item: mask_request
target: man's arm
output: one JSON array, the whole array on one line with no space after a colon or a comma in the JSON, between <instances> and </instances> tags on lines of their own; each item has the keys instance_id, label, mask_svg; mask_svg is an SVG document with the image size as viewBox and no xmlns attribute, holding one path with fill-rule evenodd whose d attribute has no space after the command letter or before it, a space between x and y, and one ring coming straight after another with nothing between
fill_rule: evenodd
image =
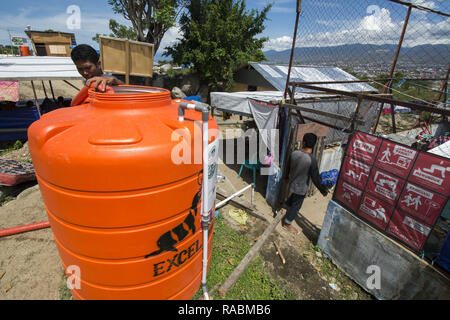
<instances>
[{"instance_id":1,"label":"man's arm","mask_svg":"<svg viewBox=\"0 0 450 320\"><path fill-rule=\"evenodd\" d=\"M310 169L309 173L312 180L314 184L319 190L322 194L324 196L328 195L328 191L326 187L321 183L321 179L318 168L317 161L314 156L310 155L311 161Z\"/></svg>"},{"instance_id":2,"label":"man's arm","mask_svg":"<svg viewBox=\"0 0 450 320\"><path fill-rule=\"evenodd\" d=\"M117 85L123 84L123 82L116 78L111 76L106 76L102 75L104 76L98 76L87 80L85 85L89 87L90 87L91 83L95 81L94 89L97 90L100 83L102 83L102 92L106 91L106 85L112 86Z\"/></svg>"}]
</instances>

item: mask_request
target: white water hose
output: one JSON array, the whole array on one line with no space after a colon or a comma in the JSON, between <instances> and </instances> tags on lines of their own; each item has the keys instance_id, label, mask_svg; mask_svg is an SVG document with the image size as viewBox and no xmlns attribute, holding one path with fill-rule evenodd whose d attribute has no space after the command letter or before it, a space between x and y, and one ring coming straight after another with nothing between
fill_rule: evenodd
<instances>
[{"instance_id":1,"label":"white water hose","mask_svg":"<svg viewBox=\"0 0 450 320\"><path fill-rule=\"evenodd\" d=\"M186 109L191 109L202 113L202 139L203 161L203 175L202 192L201 213L202 217L201 219L203 234L203 259L202 282L202 287L205 299L205 300L209 300L209 296L206 285L208 258L208 231L210 220L208 209L208 150L209 135L208 131L209 111L206 106L191 104L184 102L180 102L178 109L178 120L182 123L184 120L184 114Z\"/></svg>"}]
</instances>

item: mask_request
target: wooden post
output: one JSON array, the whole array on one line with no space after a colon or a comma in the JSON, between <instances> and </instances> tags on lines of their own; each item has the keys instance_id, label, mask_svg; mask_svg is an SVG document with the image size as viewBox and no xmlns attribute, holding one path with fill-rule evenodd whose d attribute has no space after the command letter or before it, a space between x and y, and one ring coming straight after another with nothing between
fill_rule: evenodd
<instances>
[{"instance_id":1,"label":"wooden post","mask_svg":"<svg viewBox=\"0 0 450 320\"><path fill-rule=\"evenodd\" d=\"M75 89L79 91L81 89L79 88L78 88L74 85L66 80L63 80L65 83L69 85Z\"/></svg>"},{"instance_id":2,"label":"wooden post","mask_svg":"<svg viewBox=\"0 0 450 320\"><path fill-rule=\"evenodd\" d=\"M53 88L52 85L51 79L50 81L49 79L49 83L52 95L54 101L56 101Z\"/></svg>"},{"instance_id":3,"label":"wooden post","mask_svg":"<svg viewBox=\"0 0 450 320\"><path fill-rule=\"evenodd\" d=\"M279 212L275 218L272 222L266 229L262 235L245 256L240 263L235 269L225 282L219 289L219 293L223 298L226 294L231 288L235 283L251 261L261 248L269 236L281 220L284 215Z\"/></svg>"},{"instance_id":4,"label":"wooden post","mask_svg":"<svg viewBox=\"0 0 450 320\"><path fill-rule=\"evenodd\" d=\"M44 93L46 98L48 98L46 90L44 83L44 81L41 81L42 83Z\"/></svg>"},{"instance_id":5,"label":"wooden post","mask_svg":"<svg viewBox=\"0 0 450 320\"><path fill-rule=\"evenodd\" d=\"M392 123L393 133L396 133L396 129L395 114L395 106L392 104L390 104L391 114Z\"/></svg>"},{"instance_id":6,"label":"wooden post","mask_svg":"<svg viewBox=\"0 0 450 320\"><path fill-rule=\"evenodd\" d=\"M130 67L131 69L130 62L130 43L127 39L127 41L125 41L125 55L126 59L125 64L126 62L125 82L128 86L130 83Z\"/></svg>"},{"instance_id":7,"label":"wooden post","mask_svg":"<svg viewBox=\"0 0 450 320\"><path fill-rule=\"evenodd\" d=\"M395 55L393 63L391 67L389 78L390 79L386 85L381 89L384 91L379 93L383 93L387 90L384 89L387 87L390 93L391 83L392 85L392 79L398 59L400 51L406 30L411 12L412 8L411 4L408 8L407 14L404 22L402 30L397 49ZM373 135L376 131L382 112L384 106L383 102L378 113L375 125L372 131ZM395 126L395 117L392 115L393 126ZM392 108L391 109L393 112Z\"/></svg>"},{"instance_id":8,"label":"wooden post","mask_svg":"<svg viewBox=\"0 0 450 320\"><path fill-rule=\"evenodd\" d=\"M41 115L39 103L38 101L36 92L34 84L32 80L31 81L32 87L34 95L36 105L38 112L40 118L41 116Z\"/></svg>"}]
</instances>

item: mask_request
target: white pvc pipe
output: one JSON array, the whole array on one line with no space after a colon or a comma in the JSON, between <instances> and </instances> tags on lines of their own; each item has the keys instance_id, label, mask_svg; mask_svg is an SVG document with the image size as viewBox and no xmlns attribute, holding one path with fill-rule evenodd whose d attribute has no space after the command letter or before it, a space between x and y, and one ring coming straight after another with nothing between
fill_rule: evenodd
<instances>
[{"instance_id":1,"label":"white pvc pipe","mask_svg":"<svg viewBox=\"0 0 450 320\"><path fill-rule=\"evenodd\" d=\"M238 195L239 195L248 189L254 186L253 185L252 183L241 190L238 191L227 198L220 202L216 205L215 209L217 209L221 207L227 203L230 200Z\"/></svg>"},{"instance_id":2,"label":"white pvc pipe","mask_svg":"<svg viewBox=\"0 0 450 320\"><path fill-rule=\"evenodd\" d=\"M208 121L203 121L202 135L203 137L203 182L202 211L202 215L204 220L209 222L208 202L208 144L209 140L208 125ZM209 300L209 296L206 287L207 268L208 262L208 229L209 223L207 227L203 226L203 265L202 280L202 284L205 300Z\"/></svg>"},{"instance_id":3,"label":"white pvc pipe","mask_svg":"<svg viewBox=\"0 0 450 320\"><path fill-rule=\"evenodd\" d=\"M208 229L210 221L209 217L208 206L208 147L209 137L208 126L208 122L209 112L206 118L206 111L200 109L202 108L196 109L196 104L189 104L182 101L179 106L179 110L178 121L184 121L184 112L183 107L187 109L193 109L202 112L202 141L203 163L203 177L202 190L201 213L201 222L203 234L203 259L202 282L202 287L205 299L205 300L209 300L209 296L207 291L206 282L207 275L208 255Z\"/></svg>"}]
</instances>

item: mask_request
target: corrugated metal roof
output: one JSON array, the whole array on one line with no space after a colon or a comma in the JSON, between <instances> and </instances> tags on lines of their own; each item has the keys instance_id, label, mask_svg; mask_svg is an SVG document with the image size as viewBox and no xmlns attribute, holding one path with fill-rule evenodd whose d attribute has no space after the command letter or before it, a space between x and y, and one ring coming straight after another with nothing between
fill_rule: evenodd
<instances>
[{"instance_id":1,"label":"corrugated metal roof","mask_svg":"<svg viewBox=\"0 0 450 320\"><path fill-rule=\"evenodd\" d=\"M0 57L0 80L9 81L38 80L54 80L83 79L70 57L31 56L26 57Z\"/></svg>"},{"instance_id":2,"label":"corrugated metal roof","mask_svg":"<svg viewBox=\"0 0 450 320\"><path fill-rule=\"evenodd\" d=\"M291 71L290 80L292 82L316 82L335 81L358 80L357 78L337 67L292 67ZM286 84L288 70L288 66L280 65L272 65L250 62L249 64L257 71L278 90L284 92ZM316 86L333 89L352 92L361 92L378 91L374 88L366 83L349 83L347 84L317 84ZM307 89L297 87L295 91L298 92L318 92Z\"/></svg>"}]
</instances>

